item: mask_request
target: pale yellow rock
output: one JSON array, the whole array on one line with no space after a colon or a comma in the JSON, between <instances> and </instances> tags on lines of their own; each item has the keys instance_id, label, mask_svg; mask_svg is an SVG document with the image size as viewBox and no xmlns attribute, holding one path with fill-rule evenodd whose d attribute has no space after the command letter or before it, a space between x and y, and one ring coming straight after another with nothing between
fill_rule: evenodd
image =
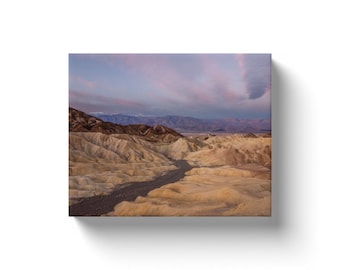
<instances>
[{"instance_id":1,"label":"pale yellow rock","mask_svg":"<svg viewBox=\"0 0 340 270\"><path fill-rule=\"evenodd\" d=\"M117 185L129 182L150 181L160 175L176 168L164 155L156 152L149 147L150 143L144 141L134 136L126 135L107 135L99 133L81 132L71 132L69 138L70 149L69 158L69 194L70 204L77 202L77 198L89 197L97 195L109 194Z\"/></svg>"},{"instance_id":2,"label":"pale yellow rock","mask_svg":"<svg viewBox=\"0 0 340 270\"><path fill-rule=\"evenodd\" d=\"M123 202L119 204L106 215L125 216L231 216L271 216L271 138L245 138L241 135L235 134L216 136L194 136L182 138L172 143L161 142L157 143L146 141L137 136L123 134L115 135L107 135L96 133L71 132L69 138L70 142L69 183L70 204L76 202L78 198L110 193L117 185L135 181L149 181L176 168L170 159L185 159L194 167L179 181L150 191L146 197L139 197L133 202Z\"/></svg>"}]
</instances>

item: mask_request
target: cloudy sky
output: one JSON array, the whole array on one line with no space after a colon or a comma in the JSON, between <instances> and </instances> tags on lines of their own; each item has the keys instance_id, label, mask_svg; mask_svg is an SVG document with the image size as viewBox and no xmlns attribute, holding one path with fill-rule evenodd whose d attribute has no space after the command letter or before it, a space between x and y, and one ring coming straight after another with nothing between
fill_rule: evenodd
<instances>
[{"instance_id":1,"label":"cloudy sky","mask_svg":"<svg viewBox=\"0 0 340 270\"><path fill-rule=\"evenodd\" d=\"M88 113L93 112L155 115L159 116L174 115L190 116L200 118L226 118L230 117L245 118L269 118L271 102L271 59L270 54L69 54L69 100L70 106Z\"/></svg>"}]
</instances>

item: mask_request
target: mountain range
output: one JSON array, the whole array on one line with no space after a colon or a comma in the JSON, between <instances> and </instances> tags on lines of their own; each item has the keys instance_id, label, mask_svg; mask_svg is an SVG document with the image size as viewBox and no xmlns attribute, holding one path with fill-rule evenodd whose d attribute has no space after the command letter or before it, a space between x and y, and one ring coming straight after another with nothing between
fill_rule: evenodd
<instances>
[{"instance_id":1,"label":"mountain range","mask_svg":"<svg viewBox=\"0 0 340 270\"><path fill-rule=\"evenodd\" d=\"M173 130L165 126L160 125L156 125L150 126L143 124L137 124L123 125L104 121L98 118L87 114L83 112L70 107L69 110L69 132L99 132L105 134L121 134L136 135L142 137L146 140L151 141L155 141L172 142L184 136Z\"/></svg>"},{"instance_id":2,"label":"mountain range","mask_svg":"<svg viewBox=\"0 0 340 270\"><path fill-rule=\"evenodd\" d=\"M179 116L165 116L161 117L155 116L146 116L134 115L116 114L94 113L88 113L103 120L109 122L124 125L139 124L143 124L151 126L158 125L166 126L179 132L218 132L224 132L247 133L247 132L262 133L271 131L271 119L241 119L235 118L213 119L200 119L191 117Z\"/></svg>"}]
</instances>

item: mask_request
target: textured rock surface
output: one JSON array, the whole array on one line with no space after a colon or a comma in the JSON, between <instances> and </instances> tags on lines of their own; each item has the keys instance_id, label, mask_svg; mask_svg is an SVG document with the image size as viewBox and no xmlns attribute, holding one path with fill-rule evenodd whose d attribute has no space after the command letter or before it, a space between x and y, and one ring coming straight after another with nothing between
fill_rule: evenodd
<instances>
[{"instance_id":1,"label":"textured rock surface","mask_svg":"<svg viewBox=\"0 0 340 270\"><path fill-rule=\"evenodd\" d=\"M125 126L108 122L104 122L98 118L91 116L85 113L69 107L69 132L100 132L104 134L124 134L135 135L140 136L147 140L153 141L157 141L172 142L184 136L169 128L159 125L151 127L146 125L141 124L137 125L127 125Z\"/></svg>"}]
</instances>

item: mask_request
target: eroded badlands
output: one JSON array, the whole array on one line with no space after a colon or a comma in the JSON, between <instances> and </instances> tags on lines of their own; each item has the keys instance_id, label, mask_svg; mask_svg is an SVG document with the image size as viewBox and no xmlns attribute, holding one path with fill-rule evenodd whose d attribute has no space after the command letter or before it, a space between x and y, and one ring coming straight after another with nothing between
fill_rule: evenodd
<instances>
[{"instance_id":1,"label":"eroded badlands","mask_svg":"<svg viewBox=\"0 0 340 270\"><path fill-rule=\"evenodd\" d=\"M74 204L87 197L105 194L109 194L114 190L130 182L141 182L150 181L175 169L174 160L185 160L193 167L186 172L184 177L173 183L168 184L152 190L144 197L140 196L133 202L124 201L114 206L113 210L103 215L110 216L201 216L231 216L235 215L248 216L271 216L271 137L265 136L250 137L243 134L231 134L214 136L204 135L197 135L180 138L174 142L152 141L144 140L139 136L124 134L113 134L109 135L95 132L70 132L69 140L70 154L69 185L70 205Z\"/></svg>"}]
</instances>

